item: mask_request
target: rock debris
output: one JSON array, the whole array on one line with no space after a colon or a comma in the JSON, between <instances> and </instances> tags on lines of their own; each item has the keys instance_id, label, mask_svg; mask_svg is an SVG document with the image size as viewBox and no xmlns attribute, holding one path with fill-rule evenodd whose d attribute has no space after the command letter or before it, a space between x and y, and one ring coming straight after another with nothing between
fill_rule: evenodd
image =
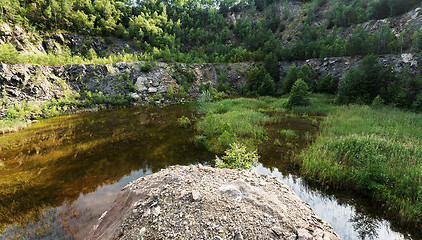
<instances>
[{"instance_id":1,"label":"rock debris","mask_svg":"<svg viewBox=\"0 0 422 240\"><path fill-rule=\"evenodd\" d=\"M151 175L137 179L126 186L121 192L110 209L101 218L90 234L87 239L239 239L310 239L333 240L340 239L331 226L323 220L285 184L276 178L258 174L248 170L232 169L220 169L199 165L173 166Z\"/></svg>"}]
</instances>

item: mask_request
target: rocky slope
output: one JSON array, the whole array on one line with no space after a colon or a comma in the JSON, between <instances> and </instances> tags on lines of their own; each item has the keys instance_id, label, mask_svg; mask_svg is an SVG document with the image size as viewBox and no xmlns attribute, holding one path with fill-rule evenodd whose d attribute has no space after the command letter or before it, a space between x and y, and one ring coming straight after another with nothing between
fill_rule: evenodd
<instances>
[{"instance_id":1,"label":"rocky slope","mask_svg":"<svg viewBox=\"0 0 422 240\"><path fill-rule=\"evenodd\" d=\"M3 112L10 104L28 102L40 103L44 101L49 101L73 94L81 95L82 101L88 93L100 93L110 97L118 95L129 97L138 102L147 102L153 99L158 103L162 102L171 85L176 96L179 92L179 86L187 81L191 81L188 94L188 98L196 98L199 94L199 88L201 83L205 84L209 83L214 86L218 85L220 75L225 75L225 82L229 83L235 88L246 81L246 73L253 64L247 63L242 63L227 65L195 64L178 64L158 63L150 69L144 70L145 62L120 63L101 65L85 65L79 64L60 66L23 65L15 64L0 64L0 90L2 94ZM187 79L187 75L194 76L194 79Z\"/></svg>"},{"instance_id":2,"label":"rocky slope","mask_svg":"<svg viewBox=\"0 0 422 240\"><path fill-rule=\"evenodd\" d=\"M109 210L99 219L99 224L94 227L87 239L299 239L303 240L308 239L334 240L339 238L330 225L323 220L285 184L277 179L264 175L260 175L247 170L219 169L197 165L190 166L173 166L158 173L141 178L127 185L121 192Z\"/></svg>"},{"instance_id":3,"label":"rocky slope","mask_svg":"<svg viewBox=\"0 0 422 240\"><path fill-rule=\"evenodd\" d=\"M195 99L200 95L199 89L200 85L209 83L216 88L220 80L232 86L235 91L246 82L248 70L256 64L252 63L218 64L184 64L158 63L150 69L144 69L145 62L135 62L133 63L124 63L89 65L78 64L59 66L24 65L14 64L0 64L0 93L2 93L0 100L3 112L11 105L15 103L29 102L40 103L54 99L59 99L65 95L78 94L81 101L85 98L87 93L100 93L110 97L119 95L132 98L133 102L152 102L161 103L169 99L168 92L171 86L176 97L182 84L187 81L191 81L187 97ZM308 64L322 76L329 74L336 78L340 78L350 67L357 66L362 57L335 57L337 58L311 59L306 61L280 62L281 73L285 73L292 64L300 65ZM420 54L402 54L400 55L387 55L379 56L380 63L386 67L391 65L394 71L401 72L406 65L411 75L422 74L420 59ZM188 75L193 75L193 79L188 80Z\"/></svg>"}]
</instances>

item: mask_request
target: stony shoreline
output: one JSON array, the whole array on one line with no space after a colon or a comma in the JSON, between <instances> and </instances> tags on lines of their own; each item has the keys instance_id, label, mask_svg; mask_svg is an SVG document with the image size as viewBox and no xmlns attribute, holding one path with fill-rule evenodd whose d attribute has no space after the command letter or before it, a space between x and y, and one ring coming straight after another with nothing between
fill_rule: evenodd
<instances>
[{"instance_id":1,"label":"stony shoreline","mask_svg":"<svg viewBox=\"0 0 422 240\"><path fill-rule=\"evenodd\" d=\"M265 175L261 175L248 170L232 169L221 169L198 165L189 166L173 166L151 175L137 179L123 188L110 209L99 220L87 239L322 239L332 240L340 239L331 226L323 220L285 184L278 179Z\"/></svg>"}]
</instances>

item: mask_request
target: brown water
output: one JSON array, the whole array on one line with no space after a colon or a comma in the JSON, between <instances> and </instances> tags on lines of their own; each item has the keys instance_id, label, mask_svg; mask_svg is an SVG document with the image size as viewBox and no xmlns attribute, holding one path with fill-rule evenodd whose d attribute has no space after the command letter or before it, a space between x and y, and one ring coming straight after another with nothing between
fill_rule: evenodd
<instances>
[{"instance_id":1,"label":"brown water","mask_svg":"<svg viewBox=\"0 0 422 240\"><path fill-rule=\"evenodd\" d=\"M40 121L17 133L0 136L0 228L5 229L0 239L83 239L103 212L107 210L122 187L131 181L172 165L179 164L211 163L214 155L195 147L193 142L194 134L193 128L182 129L177 126L177 118L184 115L194 120L195 114L191 107L178 105L163 108L153 107L136 107L117 110L66 116ZM253 170L262 173L274 175L282 179L323 218L331 224L343 239L398 239L409 238L406 230L394 228L389 222L379 217L379 213L373 212L370 203L349 194L331 193L310 186L297 176L296 168L289 163L289 158L311 141L316 129L311 120L286 118L275 124L267 126L270 139L260 148L261 164ZM413 232L413 239L421 239ZM282 129L290 129L287 133Z\"/></svg>"}]
</instances>

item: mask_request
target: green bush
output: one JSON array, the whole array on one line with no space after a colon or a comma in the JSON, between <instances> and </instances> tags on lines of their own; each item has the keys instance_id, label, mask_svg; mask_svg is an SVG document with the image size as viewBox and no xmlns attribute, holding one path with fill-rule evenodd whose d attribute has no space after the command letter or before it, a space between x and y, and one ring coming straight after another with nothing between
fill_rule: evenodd
<instances>
[{"instance_id":1,"label":"green bush","mask_svg":"<svg viewBox=\"0 0 422 240\"><path fill-rule=\"evenodd\" d=\"M178 126L182 128L186 128L190 126L191 124L191 122L189 118L185 116L183 116L177 119L178 125Z\"/></svg>"},{"instance_id":2,"label":"green bush","mask_svg":"<svg viewBox=\"0 0 422 240\"><path fill-rule=\"evenodd\" d=\"M420 94L417 98L413 104L414 111L415 110L419 112L422 112L422 94Z\"/></svg>"},{"instance_id":3,"label":"green bush","mask_svg":"<svg viewBox=\"0 0 422 240\"><path fill-rule=\"evenodd\" d=\"M301 66L300 68L294 64L292 65L291 65L283 82L282 93L283 94L285 94L290 93L293 86L296 81L300 78L308 85L309 90L314 91L316 87L317 87L315 83L317 79L318 75L312 68L307 65L306 64Z\"/></svg>"},{"instance_id":4,"label":"green bush","mask_svg":"<svg viewBox=\"0 0 422 240\"><path fill-rule=\"evenodd\" d=\"M215 163L216 167L223 168L237 168L250 169L250 168L258 165L258 161L259 157L255 151L251 151L247 149L244 145L236 143L230 144L230 148L225 151L225 155L220 158L216 155Z\"/></svg>"},{"instance_id":5,"label":"green bush","mask_svg":"<svg viewBox=\"0 0 422 240\"><path fill-rule=\"evenodd\" d=\"M8 43L4 44L0 44L0 62L3 63L14 63L18 62L19 53L11 43Z\"/></svg>"},{"instance_id":6,"label":"green bush","mask_svg":"<svg viewBox=\"0 0 422 240\"><path fill-rule=\"evenodd\" d=\"M378 95L373 101L371 105L373 106L371 107L378 108L383 107L384 105L384 100Z\"/></svg>"},{"instance_id":7,"label":"green bush","mask_svg":"<svg viewBox=\"0 0 422 240\"><path fill-rule=\"evenodd\" d=\"M292 138L296 137L296 135L295 131L294 131L290 129L282 129L284 130L280 130L280 134L281 134L287 137Z\"/></svg>"},{"instance_id":8,"label":"green bush","mask_svg":"<svg viewBox=\"0 0 422 240\"><path fill-rule=\"evenodd\" d=\"M232 144L236 142L238 139L236 135L233 131L229 131L225 130L224 131L218 138L218 142L220 146L220 148L226 149L228 147Z\"/></svg>"},{"instance_id":9,"label":"green bush","mask_svg":"<svg viewBox=\"0 0 422 240\"><path fill-rule=\"evenodd\" d=\"M302 79L298 79L293 86L288 99L286 106L289 108L296 106L306 106L311 104L309 97L310 94L308 86Z\"/></svg>"},{"instance_id":10,"label":"green bush","mask_svg":"<svg viewBox=\"0 0 422 240\"><path fill-rule=\"evenodd\" d=\"M242 94L246 96L267 95L274 95L275 91L275 83L274 81L262 64L255 67L254 67L248 72L247 77L247 82L242 88Z\"/></svg>"},{"instance_id":11,"label":"green bush","mask_svg":"<svg viewBox=\"0 0 422 240\"><path fill-rule=\"evenodd\" d=\"M217 101L223 98L225 94L223 93L225 92L219 92L214 88L210 86L209 86L207 90L203 91L202 92L198 101L204 103L208 102L212 102Z\"/></svg>"},{"instance_id":12,"label":"green bush","mask_svg":"<svg viewBox=\"0 0 422 240\"><path fill-rule=\"evenodd\" d=\"M171 98L169 99L174 99L174 89L172 85L169 85L166 93L166 97Z\"/></svg>"},{"instance_id":13,"label":"green bush","mask_svg":"<svg viewBox=\"0 0 422 240\"><path fill-rule=\"evenodd\" d=\"M147 62L142 65L141 66L140 70L143 72L148 72L153 68L153 64L149 62Z\"/></svg>"},{"instance_id":14,"label":"green bush","mask_svg":"<svg viewBox=\"0 0 422 240\"><path fill-rule=\"evenodd\" d=\"M350 69L343 78L339 81L339 89L337 99L340 103L356 103L371 104L375 97L380 94L383 99L395 98L392 96L388 97L382 96L386 94L381 90L388 88L389 83L394 82L395 77L392 74L390 69L384 69L378 62L377 57L371 55L366 57L360 62L358 67ZM393 91L392 94L398 94Z\"/></svg>"},{"instance_id":15,"label":"green bush","mask_svg":"<svg viewBox=\"0 0 422 240\"><path fill-rule=\"evenodd\" d=\"M323 93L334 94L336 93L338 88L338 84L335 78L328 74L328 75L325 76L318 79L318 83L316 88L317 92Z\"/></svg>"},{"instance_id":16,"label":"green bush","mask_svg":"<svg viewBox=\"0 0 422 240\"><path fill-rule=\"evenodd\" d=\"M260 86L258 91L259 95L264 96L274 96L275 92L275 83L272 77L268 74L267 73L264 77L264 78L261 85Z\"/></svg>"}]
</instances>

